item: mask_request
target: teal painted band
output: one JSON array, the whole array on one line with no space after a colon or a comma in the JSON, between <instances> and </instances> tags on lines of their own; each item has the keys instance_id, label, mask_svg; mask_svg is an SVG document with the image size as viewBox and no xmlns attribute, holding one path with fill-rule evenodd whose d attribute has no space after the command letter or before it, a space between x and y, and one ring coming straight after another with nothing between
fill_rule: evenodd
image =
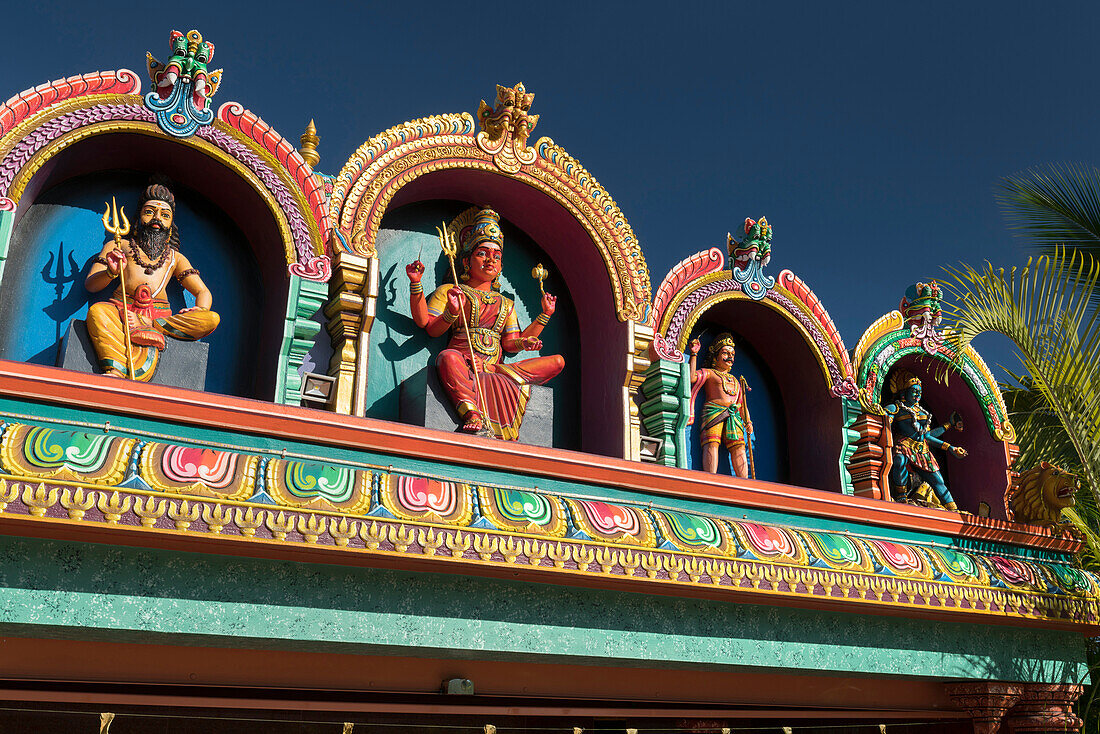
<instances>
[{"instance_id":1,"label":"teal painted band","mask_svg":"<svg viewBox=\"0 0 1100 734\"><path fill-rule=\"evenodd\" d=\"M771 670L1076 683L1086 671L1083 637L1073 632L1031 629L1024 633L1009 626L951 623L747 605L436 574L420 574L188 554L66 542L0 537L0 631L15 636L50 634L69 638L290 649L302 646L362 653L620 665L723 668L746 666Z\"/></svg>"}]
</instances>

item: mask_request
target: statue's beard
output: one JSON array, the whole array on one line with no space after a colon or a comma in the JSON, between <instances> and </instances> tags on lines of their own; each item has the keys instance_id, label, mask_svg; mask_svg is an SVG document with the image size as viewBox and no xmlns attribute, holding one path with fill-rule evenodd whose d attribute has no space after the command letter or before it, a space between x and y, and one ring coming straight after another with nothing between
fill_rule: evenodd
<instances>
[{"instance_id":1,"label":"statue's beard","mask_svg":"<svg viewBox=\"0 0 1100 734\"><path fill-rule=\"evenodd\" d=\"M170 230L149 226L139 222L135 225L134 242L148 258L155 261L161 257L169 246Z\"/></svg>"}]
</instances>

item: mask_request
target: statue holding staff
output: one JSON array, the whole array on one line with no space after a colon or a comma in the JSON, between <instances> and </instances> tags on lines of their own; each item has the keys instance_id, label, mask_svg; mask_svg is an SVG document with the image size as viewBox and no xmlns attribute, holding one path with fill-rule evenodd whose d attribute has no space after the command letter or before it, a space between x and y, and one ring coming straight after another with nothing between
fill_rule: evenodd
<instances>
[{"instance_id":1,"label":"statue holding staff","mask_svg":"<svg viewBox=\"0 0 1100 734\"><path fill-rule=\"evenodd\" d=\"M753 429L745 397L749 389L743 377L736 377L730 373L735 357L735 346L732 334L722 333L716 337L709 347L708 367L697 369L697 356L701 348L699 339L693 339L689 348L692 391L691 396L692 404L700 389L706 389L706 399L701 416L700 439L704 472L717 473L719 444L724 445L729 452L734 473L741 478L756 478L751 445Z\"/></svg>"},{"instance_id":2,"label":"statue holding staff","mask_svg":"<svg viewBox=\"0 0 1100 734\"><path fill-rule=\"evenodd\" d=\"M497 212L487 207L475 212L472 223L458 230L461 249L455 246L449 230L440 231L441 243L452 262L452 275L457 282L441 285L426 299L421 282L425 266L418 260L405 268L410 281L410 306L414 322L432 336L439 336L450 330L452 335L447 346L435 360L441 381L463 421L459 429L470 434L488 430L498 438L513 440L517 438L532 385L543 385L562 371L565 362L560 355L541 356L507 363L503 362L504 352L537 351L543 346L539 336L555 311L557 297L545 293L541 300L541 313L535 321L521 331L513 302L498 292L504 242ZM455 273L454 259L456 255L463 266L461 277Z\"/></svg>"},{"instance_id":3,"label":"statue holding staff","mask_svg":"<svg viewBox=\"0 0 1100 734\"><path fill-rule=\"evenodd\" d=\"M179 250L179 236L175 220L175 196L166 186L154 182L144 190L140 199L139 215L130 240L122 237L130 232L124 211L104 214L104 225L113 236L94 259L84 286L91 292L102 291L119 278L120 282L110 300L92 304L88 309L87 324L89 336L97 354L101 370L108 375L148 382L154 375L167 335L180 340L196 340L212 333L221 321L219 315L211 310L212 296L196 269ZM195 306L172 314L165 292L171 276L195 297Z\"/></svg>"}]
</instances>

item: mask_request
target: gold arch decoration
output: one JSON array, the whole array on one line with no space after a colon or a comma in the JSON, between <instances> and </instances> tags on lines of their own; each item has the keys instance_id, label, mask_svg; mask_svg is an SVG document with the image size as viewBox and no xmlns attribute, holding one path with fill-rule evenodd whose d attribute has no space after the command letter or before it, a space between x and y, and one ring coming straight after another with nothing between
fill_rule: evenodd
<instances>
[{"instance_id":1,"label":"gold arch decoration","mask_svg":"<svg viewBox=\"0 0 1100 734\"><path fill-rule=\"evenodd\" d=\"M958 356L950 347L950 339L945 339L930 349L923 346L918 338L913 335L902 313L896 309L877 319L862 335L853 353L853 362L859 401L864 411L876 415L884 415L881 399L887 375L899 360L913 354L939 360L945 368L951 367L961 376L979 402L991 436L998 441L1016 442L1017 437L996 379L980 354L969 344Z\"/></svg>"},{"instance_id":2,"label":"gold arch decoration","mask_svg":"<svg viewBox=\"0 0 1100 734\"><path fill-rule=\"evenodd\" d=\"M214 132L204 137L175 138L165 135L157 126L151 114L142 105L142 96L134 94L91 94L61 101L30 114L6 131L0 139L0 167L7 170L0 174L0 197L8 201L12 210L18 205L33 177L57 154L79 142L100 135L116 133L138 134L168 140L191 148L227 167L246 182L261 198L274 218L288 265L293 269L303 261L324 257L325 250L319 222L311 213L309 202L298 185L270 151L222 119L215 119L210 127Z\"/></svg>"},{"instance_id":3,"label":"gold arch decoration","mask_svg":"<svg viewBox=\"0 0 1100 734\"><path fill-rule=\"evenodd\" d=\"M393 127L365 141L336 176L328 210L334 228L342 237L332 237L332 243L349 242L349 255L370 255L374 250L382 217L397 191L420 177L438 171L462 169L507 176L546 195L562 206L584 229L605 263L619 320L644 322L648 316L651 288L648 269L632 229L614 200L580 163L549 138L540 138L532 149L515 142L520 154L504 158L497 151L501 145L476 132L474 116L464 113L426 117ZM527 131L535 124L528 118Z\"/></svg>"},{"instance_id":4,"label":"gold arch decoration","mask_svg":"<svg viewBox=\"0 0 1100 734\"><path fill-rule=\"evenodd\" d=\"M801 279L789 270L782 270L775 284L764 298L759 300L750 299L733 279L729 270L716 270L691 282L672 298L664 312L658 316L657 331L667 342L675 345L680 352L686 350L696 323L709 308L726 301L737 300L760 304L780 315L791 324L811 349L831 393L837 397L855 397L853 374L847 351L831 319L818 300Z\"/></svg>"}]
</instances>

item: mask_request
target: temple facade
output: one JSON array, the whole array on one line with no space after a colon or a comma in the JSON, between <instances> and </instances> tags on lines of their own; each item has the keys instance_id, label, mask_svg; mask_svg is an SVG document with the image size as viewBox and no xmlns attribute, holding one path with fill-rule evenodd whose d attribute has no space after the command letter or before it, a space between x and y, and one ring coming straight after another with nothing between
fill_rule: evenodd
<instances>
[{"instance_id":1,"label":"temple facade","mask_svg":"<svg viewBox=\"0 0 1100 734\"><path fill-rule=\"evenodd\" d=\"M0 107L0 723L2 731L229 732L559 731L1039 732L1080 730L1078 699L1088 679L1085 639L1100 632L1100 580L1075 560L1081 543L1058 523L1078 484L1054 466L1016 467L1015 433L995 380L977 351L958 348L940 323L939 284L917 272L897 311L882 303L850 350L808 282L792 271L766 217L731 222L724 249L704 243L656 282L625 214L582 163L554 142L524 85L498 86L490 104L401 123L367 138L346 162L321 165L313 123L294 144L237 102L219 100L213 44L193 31L171 34L165 62L148 55L147 70L84 73L17 93Z\"/></svg>"}]
</instances>

